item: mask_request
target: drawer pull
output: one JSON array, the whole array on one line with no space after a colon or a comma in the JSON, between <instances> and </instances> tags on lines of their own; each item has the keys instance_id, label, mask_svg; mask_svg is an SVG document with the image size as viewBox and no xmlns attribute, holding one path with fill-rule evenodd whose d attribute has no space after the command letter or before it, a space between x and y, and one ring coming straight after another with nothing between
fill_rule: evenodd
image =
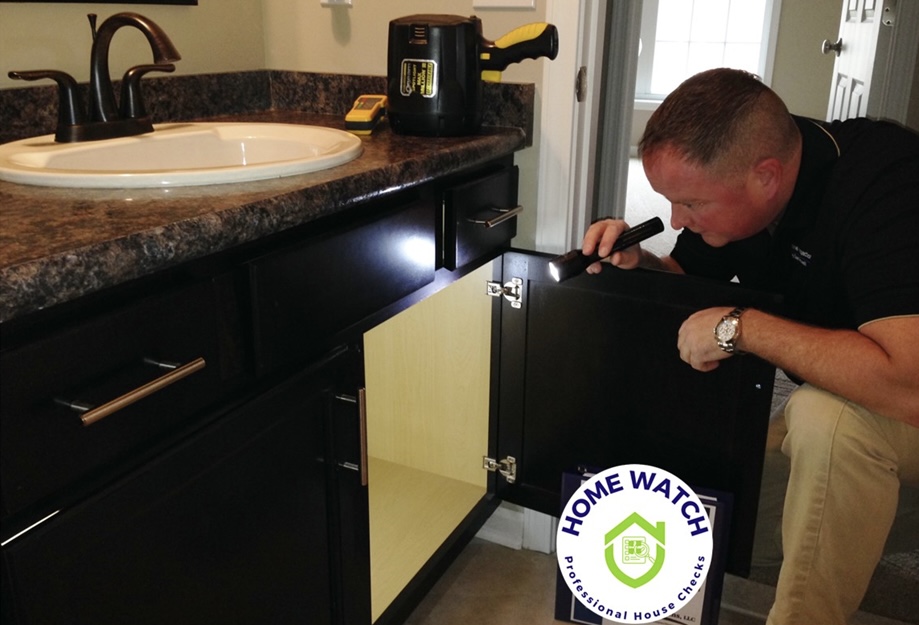
<instances>
[{"instance_id":1,"label":"drawer pull","mask_svg":"<svg viewBox=\"0 0 919 625\"><path fill-rule=\"evenodd\" d=\"M367 421L367 412L366 389L361 387L358 391L359 421L360 451L361 459L361 486L368 486L369 461L368 454Z\"/></svg>"},{"instance_id":2,"label":"drawer pull","mask_svg":"<svg viewBox=\"0 0 919 625\"><path fill-rule=\"evenodd\" d=\"M367 428L367 413L366 388L358 388L357 397L349 395L336 395L335 398L341 401L357 405L358 410L359 438L359 458L360 464L345 461L337 463L340 467L360 473L361 486L367 486L369 470L368 457Z\"/></svg>"},{"instance_id":3,"label":"drawer pull","mask_svg":"<svg viewBox=\"0 0 919 625\"><path fill-rule=\"evenodd\" d=\"M499 225L523 212L524 207L519 205L512 208L501 208L493 207L486 210L498 213L498 215L490 219L485 219L479 216L467 218L468 222L479 225L482 225L487 228L491 228Z\"/></svg>"},{"instance_id":4,"label":"drawer pull","mask_svg":"<svg viewBox=\"0 0 919 625\"><path fill-rule=\"evenodd\" d=\"M145 358L143 362L165 369L169 369L167 373L108 402L99 406L95 406L79 400L70 400L55 399L56 403L63 405L77 412L81 413L80 417L84 426L88 426L144 398L165 388L187 376L204 368L206 364L204 358L200 357L183 365L176 363L163 362Z\"/></svg>"}]
</instances>

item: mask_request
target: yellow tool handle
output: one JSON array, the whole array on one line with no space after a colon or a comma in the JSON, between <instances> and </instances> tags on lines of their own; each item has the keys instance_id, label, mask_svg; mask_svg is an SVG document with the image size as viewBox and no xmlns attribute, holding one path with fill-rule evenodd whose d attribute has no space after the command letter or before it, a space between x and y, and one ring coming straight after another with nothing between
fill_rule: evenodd
<instances>
[{"instance_id":1,"label":"yellow tool handle","mask_svg":"<svg viewBox=\"0 0 919 625\"><path fill-rule=\"evenodd\" d=\"M535 23L522 26L506 34L494 42L484 41L481 46L480 59L483 80L492 81L500 81L500 72L510 64L529 58L534 59L542 57L555 58L558 52L558 36L557 29L554 25L546 23Z\"/></svg>"}]
</instances>

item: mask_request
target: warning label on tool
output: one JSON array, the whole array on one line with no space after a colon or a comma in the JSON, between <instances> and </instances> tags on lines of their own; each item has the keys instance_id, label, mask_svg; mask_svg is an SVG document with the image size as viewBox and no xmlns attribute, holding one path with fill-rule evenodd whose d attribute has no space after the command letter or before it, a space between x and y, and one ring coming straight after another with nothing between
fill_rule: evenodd
<instances>
[{"instance_id":1,"label":"warning label on tool","mask_svg":"<svg viewBox=\"0 0 919 625\"><path fill-rule=\"evenodd\" d=\"M428 98L435 97L437 90L436 61L424 59L403 59L401 67L401 95L409 96L413 93L418 93L424 97Z\"/></svg>"}]
</instances>

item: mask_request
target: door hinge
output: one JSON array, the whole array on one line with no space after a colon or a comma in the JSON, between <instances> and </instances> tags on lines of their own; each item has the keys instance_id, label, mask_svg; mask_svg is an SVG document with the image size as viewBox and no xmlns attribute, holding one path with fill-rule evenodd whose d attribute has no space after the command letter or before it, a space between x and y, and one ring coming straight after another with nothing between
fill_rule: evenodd
<instances>
[{"instance_id":1,"label":"door hinge","mask_svg":"<svg viewBox=\"0 0 919 625\"><path fill-rule=\"evenodd\" d=\"M508 456L503 459L497 460L487 457L483 457L483 468L491 472L497 472L503 476L508 483L512 484L516 482L517 468L516 460L513 456Z\"/></svg>"},{"instance_id":2,"label":"door hinge","mask_svg":"<svg viewBox=\"0 0 919 625\"><path fill-rule=\"evenodd\" d=\"M493 297L499 297L503 296L506 300L510 302L513 308L522 308L522 289L523 281L519 278L514 278L509 282L505 283L503 286L498 282L487 281L487 295Z\"/></svg>"}]
</instances>

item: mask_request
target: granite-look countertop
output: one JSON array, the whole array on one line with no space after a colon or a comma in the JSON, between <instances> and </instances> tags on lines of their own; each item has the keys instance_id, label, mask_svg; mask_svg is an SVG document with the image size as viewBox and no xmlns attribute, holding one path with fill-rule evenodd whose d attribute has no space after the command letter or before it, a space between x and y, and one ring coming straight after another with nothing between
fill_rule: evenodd
<instances>
[{"instance_id":1,"label":"granite-look countertop","mask_svg":"<svg viewBox=\"0 0 919 625\"><path fill-rule=\"evenodd\" d=\"M47 188L0 182L0 323L9 320L279 232L342 211L368 200L520 150L526 145L526 134L519 129L486 127L476 136L447 138L396 136L385 124L363 140L364 154L348 164L322 171L271 180L219 185L125 190ZM223 119L310 124L343 128L342 116L289 111L271 111L231 116Z\"/></svg>"}]
</instances>

